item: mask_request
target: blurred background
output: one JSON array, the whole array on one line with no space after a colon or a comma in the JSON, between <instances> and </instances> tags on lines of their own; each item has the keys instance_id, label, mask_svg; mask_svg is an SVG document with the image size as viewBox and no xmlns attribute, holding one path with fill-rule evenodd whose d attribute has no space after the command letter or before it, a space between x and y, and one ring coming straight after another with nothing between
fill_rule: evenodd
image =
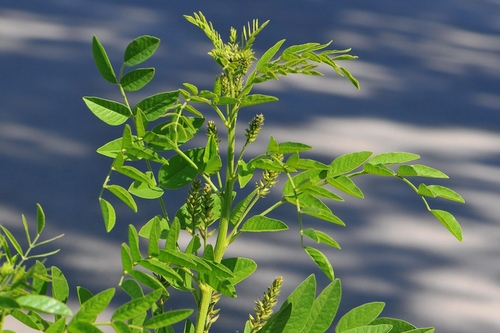
<instances>
[{"instance_id":1,"label":"blurred background","mask_svg":"<svg viewBox=\"0 0 500 333\"><path fill-rule=\"evenodd\" d=\"M250 155L265 147L271 134L279 141L300 141L316 147L308 156L329 162L338 155L356 150L413 152L422 155L421 163L443 170L451 179L436 182L460 192L467 201L465 205L432 200L432 208L450 210L463 226L464 240L460 244L425 208L412 190L394 180L371 177L357 181L365 193L365 200L349 199L330 208L348 224L343 228L310 220L305 222L331 234L342 246L341 252L326 249L337 276L343 280L343 298L340 313L368 301L386 301L384 316L399 317L421 327L434 325L439 333L500 332L500 0L342 1L123 1L72 0L18 1L2 0L0 10L0 223L22 235L21 213L34 225L37 202L43 206L48 222L45 237L66 234L52 246L62 251L46 263L60 267L69 279L74 303L76 285L82 285L96 293L117 284L121 273L120 244L126 240L126 224L141 225L159 211L155 203L139 202L139 213L131 214L127 206L117 204L118 226L106 235L97 199L111 160L95 153L96 148L121 135L121 128L112 128L99 121L83 104L82 97L87 95L119 100L119 91L100 77L92 59L91 38L96 34L105 47L117 72L127 43L144 33L162 38L158 52L144 66L156 67L156 76L145 91L131 95L133 101L158 92L173 90L188 82L209 90L220 69L206 53L212 48L203 32L183 19L183 15L201 10L226 40L231 26L239 29L254 18L272 21L258 37L254 47L258 56L283 37L287 39L286 46L308 42L333 42L333 49L352 47L359 60L343 64L362 82L360 91L327 69L324 77L289 77L261 85L258 92L277 95L281 102L255 108L240 119L243 126L258 112L266 116L265 126ZM252 257L260 265L256 274L238 286L239 299L222 299L223 312L213 332L241 332L253 305L278 273L286 279L281 300L312 272L317 274L320 288L328 284L300 247L294 211L283 209L277 215L291 226L291 231L272 235L244 236L227 255ZM167 199L173 205L182 204L177 193ZM278 198L270 195L266 205Z\"/></svg>"}]
</instances>

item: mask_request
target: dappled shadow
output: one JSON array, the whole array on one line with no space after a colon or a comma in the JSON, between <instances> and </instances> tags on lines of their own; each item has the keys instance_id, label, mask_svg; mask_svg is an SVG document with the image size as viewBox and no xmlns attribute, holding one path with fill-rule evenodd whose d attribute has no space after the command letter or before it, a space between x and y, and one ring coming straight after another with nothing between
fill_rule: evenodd
<instances>
[{"instance_id":1,"label":"dappled shadow","mask_svg":"<svg viewBox=\"0 0 500 333\"><path fill-rule=\"evenodd\" d=\"M451 178L441 183L464 195L467 206L436 201L434 206L454 212L464 229L464 242L460 245L429 213L411 190L393 180L369 178L359 182L367 198L332 204L332 208L347 224L346 228L306 221L331 234L343 247L342 251L328 252L338 277L342 278L345 295L341 313L363 302L378 300L388 303L384 315L404 318L421 326L435 325L440 333L490 332L500 330L497 310L500 305L499 225L500 147L500 96L498 90L500 78L500 2L492 0L470 1L361 1L336 4L323 0L296 2L281 1L240 3L220 0L197 4L176 1L139 3L135 1L51 1L29 4L19 3L3 4L0 13L0 68L2 87L0 94L0 153L2 177L0 191L0 222L12 228L20 227L21 212L34 223L35 202L41 202L48 219L47 237L65 232L66 236L55 244L63 250L48 262L62 267L73 287L81 284L96 292L116 284L121 273L119 244L126 240L126 224L140 225L159 210L154 202L141 202L139 213L130 216L128 208L117 205L119 227L105 235L97 197L111 161L94 153L95 148L121 135L121 130L101 124L86 108L80 97L90 95L119 99L119 91L101 79L91 58L91 35L98 35L117 68L126 44L138 35L149 34L162 38L159 51L146 65L158 68L156 77L150 85L149 94L175 89L187 81L209 90L219 69L206 53L212 48L204 35L181 17L201 9L225 37L231 25L238 28L253 18L272 21L255 44L258 55L284 37L289 45L312 41L325 42L334 39L333 48L352 47L359 60L345 64L361 82L362 90L357 92L346 80L330 73L321 78L290 77L263 85L256 90L278 96L281 103L262 106L240 117L243 125L257 112L263 112L267 123L249 155L258 153L257 147L265 147L271 134L279 141L302 141L316 148L309 155L329 163L335 156L354 150L370 150L378 153L390 150L411 151L422 155L422 162L444 170ZM285 276L284 296L313 270L323 288L327 282L301 250L293 210L281 209L276 216L290 224L291 230L277 235L244 236L228 255L250 256L259 262L259 272L239 286L239 299L221 301L228 305L216 327L221 332L241 331L254 302L278 273ZM172 205L182 204L178 195L167 198ZM146 95L139 92L131 98L133 103Z\"/></svg>"}]
</instances>

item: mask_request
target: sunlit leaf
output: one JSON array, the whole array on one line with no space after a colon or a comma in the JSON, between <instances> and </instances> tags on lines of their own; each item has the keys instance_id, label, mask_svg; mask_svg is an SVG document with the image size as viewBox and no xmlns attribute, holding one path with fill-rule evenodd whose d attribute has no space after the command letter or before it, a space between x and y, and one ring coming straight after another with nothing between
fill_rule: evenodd
<instances>
[{"instance_id":1,"label":"sunlit leaf","mask_svg":"<svg viewBox=\"0 0 500 333\"><path fill-rule=\"evenodd\" d=\"M158 186L153 186L148 183L142 182L137 180L132 183L128 189L128 192L138 197L146 199L155 199L159 198L163 195L164 191ZM155 182L154 175L149 171L145 173L150 178L152 182Z\"/></svg>"},{"instance_id":2,"label":"sunlit leaf","mask_svg":"<svg viewBox=\"0 0 500 333\"><path fill-rule=\"evenodd\" d=\"M364 198L364 194L362 192L354 183L350 178L343 176L337 176L339 177L332 178L328 178L327 181L329 184L342 191L343 192L358 198Z\"/></svg>"},{"instance_id":3,"label":"sunlit leaf","mask_svg":"<svg viewBox=\"0 0 500 333\"><path fill-rule=\"evenodd\" d=\"M343 155L336 158L330 165L330 169L328 175L331 177L344 174L352 171L356 169L362 165L373 153L369 151L362 151L360 152L356 152Z\"/></svg>"},{"instance_id":4,"label":"sunlit leaf","mask_svg":"<svg viewBox=\"0 0 500 333\"><path fill-rule=\"evenodd\" d=\"M351 310L342 317L337 324L335 332L338 333L345 332L351 329L367 325L371 322L377 318L384 308L385 304L381 302L370 302L357 307Z\"/></svg>"},{"instance_id":5,"label":"sunlit leaf","mask_svg":"<svg viewBox=\"0 0 500 333\"><path fill-rule=\"evenodd\" d=\"M113 69L108 57L104 48L96 36L93 36L92 47L93 57L100 74L105 79L109 82L115 84L117 83L116 76Z\"/></svg>"},{"instance_id":6,"label":"sunlit leaf","mask_svg":"<svg viewBox=\"0 0 500 333\"><path fill-rule=\"evenodd\" d=\"M308 228L303 231L303 234L307 236L313 240L317 243L322 243L338 249L341 249L340 245L332 238L327 234L318 230L312 229L313 228Z\"/></svg>"},{"instance_id":7,"label":"sunlit leaf","mask_svg":"<svg viewBox=\"0 0 500 333\"><path fill-rule=\"evenodd\" d=\"M235 285L245 279L253 273L257 269L257 264L252 259L237 257L239 258L227 258L222 260L221 263L229 269L235 276L228 279L233 285Z\"/></svg>"},{"instance_id":8,"label":"sunlit leaf","mask_svg":"<svg viewBox=\"0 0 500 333\"><path fill-rule=\"evenodd\" d=\"M80 321L91 323L95 322L99 314L103 312L107 307L111 301L115 293L115 288L109 288L93 296L82 304L81 304L80 308L71 321L70 324Z\"/></svg>"},{"instance_id":9,"label":"sunlit leaf","mask_svg":"<svg viewBox=\"0 0 500 333\"><path fill-rule=\"evenodd\" d=\"M387 152L389 153L385 153L379 154L370 159L370 163L374 165L379 164L397 164L409 162L420 158L420 156L416 154L404 152Z\"/></svg>"},{"instance_id":10,"label":"sunlit leaf","mask_svg":"<svg viewBox=\"0 0 500 333\"><path fill-rule=\"evenodd\" d=\"M392 330L389 332L394 333L406 333L413 332L412 330L416 329L417 328L413 325L403 320L399 319L383 317L375 319L371 323L370 321L370 325L374 325L387 324L392 325Z\"/></svg>"},{"instance_id":11,"label":"sunlit leaf","mask_svg":"<svg viewBox=\"0 0 500 333\"><path fill-rule=\"evenodd\" d=\"M418 188L418 194L419 194L435 198L436 197L440 197L445 199L454 201L462 203L465 203L465 200L456 192L446 187L441 186L437 185L430 185L420 184Z\"/></svg>"},{"instance_id":12,"label":"sunlit leaf","mask_svg":"<svg viewBox=\"0 0 500 333\"><path fill-rule=\"evenodd\" d=\"M131 270L128 274L138 281L145 285L146 286L154 290L161 288L165 291L166 291L165 286L157 279L151 275L145 273L141 271L135 270Z\"/></svg>"},{"instance_id":13,"label":"sunlit leaf","mask_svg":"<svg viewBox=\"0 0 500 333\"><path fill-rule=\"evenodd\" d=\"M160 43L160 39L152 36L144 35L133 40L127 47L124 54L124 64L129 67L137 65L143 62L153 55Z\"/></svg>"},{"instance_id":14,"label":"sunlit leaf","mask_svg":"<svg viewBox=\"0 0 500 333\"><path fill-rule=\"evenodd\" d=\"M152 121L156 120L165 114L169 108L175 105L178 101L179 91L172 91L170 92L165 92L156 94L148 97L138 102L134 108L134 110L141 109L145 116L148 121Z\"/></svg>"},{"instance_id":15,"label":"sunlit leaf","mask_svg":"<svg viewBox=\"0 0 500 333\"><path fill-rule=\"evenodd\" d=\"M450 231L460 242L463 240L462 235L462 231L461 227L459 223L452 214L446 211L440 210L431 210L431 213Z\"/></svg>"},{"instance_id":16,"label":"sunlit leaf","mask_svg":"<svg viewBox=\"0 0 500 333\"><path fill-rule=\"evenodd\" d=\"M179 155L175 155L169 159L167 165L162 166L158 174L158 181L161 186L168 189L176 189L185 186L191 182L198 174L197 168L190 163L183 157ZM204 148L197 148L186 151L185 154L195 165L199 166L203 164L203 158Z\"/></svg>"},{"instance_id":17,"label":"sunlit leaf","mask_svg":"<svg viewBox=\"0 0 500 333\"><path fill-rule=\"evenodd\" d=\"M113 207L109 202L102 198L99 198L100 205L102 214L103 217L106 230L108 232L112 230L115 224L116 220L116 215L115 211Z\"/></svg>"},{"instance_id":18,"label":"sunlit leaf","mask_svg":"<svg viewBox=\"0 0 500 333\"><path fill-rule=\"evenodd\" d=\"M93 294L87 289L83 287L79 286L77 286L77 292L79 303L80 305L84 303L88 300L93 297Z\"/></svg>"},{"instance_id":19,"label":"sunlit leaf","mask_svg":"<svg viewBox=\"0 0 500 333\"><path fill-rule=\"evenodd\" d=\"M303 330L304 333L325 333L331 325L340 305L341 295L341 284L339 279L335 279L326 287L314 301L313 305L306 324Z\"/></svg>"},{"instance_id":20,"label":"sunlit leaf","mask_svg":"<svg viewBox=\"0 0 500 333\"><path fill-rule=\"evenodd\" d=\"M137 205L135 201L128 191L122 187L118 185L107 185L105 188L115 195L117 197L126 204L135 212L137 212Z\"/></svg>"},{"instance_id":21,"label":"sunlit leaf","mask_svg":"<svg viewBox=\"0 0 500 333\"><path fill-rule=\"evenodd\" d=\"M400 165L398 169L398 175L403 176L416 176L434 178L450 178L446 174L436 169L423 165L415 164L417 165Z\"/></svg>"},{"instance_id":22,"label":"sunlit leaf","mask_svg":"<svg viewBox=\"0 0 500 333\"><path fill-rule=\"evenodd\" d=\"M317 265L330 280L333 281L334 279L334 273L331 264L325 255L320 251L314 248L307 246L303 248L306 252L313 260Z\"/></svg>"},{"instance_id":23,"label":"sunlit leaf","mask_svg":"<svg viewBox=\"0 0 500 333\"><path fill-rule=\"evenodd\" d=\"M38 312L56 315L67 316L71 316L72 313L68 306L54 298L48 296L42 295L29 295L27 296L21 296L16 299L17 303L24 309L30 310Z\"/></svg>"},{"instance_id":24,"label":"sunlit leaf","mask_svg":"<svg viewBox=\"0 0 500 333\"><path fill-rule=\"evenodd\" d=\"M120 83L124 90L129 91L136 91L141 89L151 81L154 76L155 72L155 68L141 68L129 72L120 79Z\"/></svg>"},{"instance_id":25,"label":"sunlit leaf","mask_svg":"<svg viewBox=\"0 0 500 333\"><path fill-rule=\"evenodd\" d=\"M69 294L69 286L67 281L64 275L60 269L52 265L51 271L52 283L52 296L56 299L66 304Z\"/></svg>"},{"instance_id":26,"label":"sunlit leaf","mask_svg":"<svg viewBox=\"0 0 500 333\"><path fill-rule=\"evenodd\" d=\"M367 173L376 175L381 176L394 176L396 173L385 165L383 164L374 164L373 165L371 161L368 163L364 164L363 169Z\"/></svg>"},{"instance_id":27,"label":"sunlit leaf","mask_svg":"<svg viewBox=\"0 0 500 333\"><path fill-rule=\"evenodd\" d=\"M123 104L114 101L101 98L97 97L83 97L83 99L88 108L101 120L109 125L114 126L120 125L124 123L130 116L130 110Z\"/></svg>"},{"instance_id":28,"label":"sunlit leaf","mask_svg":"<svg viewBox=\"0 0 500 333\"><path fill-rule=\"evenodd\" d=\"M186 309L184 310L174 310L170 311L157 315L146 321L143 325L146 328L150 328L154 329L169 326L181 321L185 319L190 316L193 311L192 309Z\"/></svg>"},{"instance_id":29,"label":"sunlit leaf","mask_svg":"<svg viewBox=\"0 0 500 333\"><path fill-rule=\"evenodd\" d=\"M283 222L279 220L274 219L263 216L256 215L247 220L243 225L241 229L242 232L274 232L286 230L288 229L288 226Z\"/></svg>"},{"instance_id":30,"label":"sunlit leaf","mask_svg":"<svg viewBox=\"0 0 500 333\"><path fill-rule=\"evenodd\" d=\"M143 297L137 298L122 305L114 312L112 316L112 320L121 321L130 319L135 317L145 312L155 301L159 299L162 294L162 289L158 289L147 295Z\"/></svg>"},{"instance_id":31,"label":"sunlit leaf","mask_svg":"<svg viewBox=\"0 0 500 333\"><path fill-rule=\"evenodd\" d=\"M45 215L43 210L40 204L37 204L37 234L40 235L44 228L45 224Z\"/></svg>"},{"instance_id":32,"label":"sunlit leaf","mask_svg":"<svg viewBox=\"0 0 500 333\"><path fill-rule=\"evenodd\" d=\"M278 98L274 96L265 95L259 94L251 94L253 95L248 95L241 99L241 107L249 106L254 105L278 101Z\"/></svg>"}]
</instances>

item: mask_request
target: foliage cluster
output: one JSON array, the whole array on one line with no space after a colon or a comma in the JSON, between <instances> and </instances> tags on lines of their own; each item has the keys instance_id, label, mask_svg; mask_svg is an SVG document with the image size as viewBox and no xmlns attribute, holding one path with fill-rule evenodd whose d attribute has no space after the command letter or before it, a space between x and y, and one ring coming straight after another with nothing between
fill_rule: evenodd
<instances>
[{"instance_id":1,"label":"foliage cluster","mask_svg":"<svg viewBox=\"0 0 500 333\"><path fill-rule=\"evenodd\" d=\"M183 88L149 96L131 106L127 94L144 88L154 77L155 68L136 67L152 57L161 40L151 36L140 36L127 46L120 69L117 76L102 43L94 36L92 43L93 56L99 72L106 81L117 86L123 98L121 102L90 96L82 98L86 105L99 119L112 126L123 125L123 135L97 149L98 153L112 159L111 165L98 198L106 231L112 231L117 221L113 200L118 199L137 213L139 199L159 201L158 213L139 228L128 225L128 242L121 245L123 275L118 286L130 296L131 300L115 309L109 321L96 322L98 315L108 307L116 291L112 287L95 295L83 287L77 288L80 307L74 316L66 305L69 288L62 272L55 267L46 268L40 260L27 270L24 262L53 254L30 255L30 250L53 240L37 241L45 226L43 210L38 206L36 237L31 241L27 221L22 217L29 247L25 252L11 233L2 225L1 247L0 296L1 324L6 316L11 315L28 326L46 332L101 332L100 326L112 326L117 333L152 331L170 333L180 329L185 333L207 333L219 317L218 300L222 297L236 297L236 285L254 272L258 265L248 257L225 257L226 250L245 233L278 232L288 230L288 225L272 214L279 206L293 207L297 214L300 236L300 246L332 282L317 294L315 276L310 274L288 297L273 314L283 278L278 277L255 305L255 312L244 325L244 333L265 332L326 332L334 321L341 298L341 285L328 258L315 243L340 249L338 242L325 232L305 225L310 217L343 226L344 222L332 212L326 201L343 202L344 196L365 197L353 180L357 177L368 175L396 178L412 188L428 210L461 242L462 236L460 225L450 212L431 208L428 199L438 197L463 203L462 197L451 189L438 185L413 183L412 177L447 178L444 173L428 166L408 163L419 159L418 155L405 152L389 152L374 156L368 150L335 157L329 164L303 157L312 146L297 142L280 142L271 136L264 154L247 158L245 151L256 139L264 123L263 115L256 115L245 130L243 146L237 148L238 114L244 108L277 101L275 96L253 93L253 86L291 74L321 76L319 64L324 64L359 88L359 83L339 62L357 59L349 50L328 50L330 44L308 43L290 46L280 52L285 40L280 40L257 59L252 48L257 36L268 23L255 20L242 28L240 39L235 29L231 28L228 42L224 42L211 23L199 12L185 18L204 32L214 45L209 54L221 68L210 90L201 90L193 83L184 83ZM385 304L374 302L359 306L340 318L334 330L338 333L372 333L433 332L433 328L418 328L402 320L379 317ZM193 296L196 309L176 309L168 300L173 289ZM260 212L255 204L271 193L280 179L284 180L279 199ZM185 203L173 211L165 204L167 195L176 189L188 194ZM207 129L204 146L186 149L185 144L200 134L202 128ZM207 121L206 114L215 114L224 129L218 129L213 121ZM182 233L189 241L184 248L178 243ZM117 173L126 182L110 183ZM53 314L53 320L42 317L39 313ZM12 255L9 242L17 253Z\"/></svg>"}]
</instances>

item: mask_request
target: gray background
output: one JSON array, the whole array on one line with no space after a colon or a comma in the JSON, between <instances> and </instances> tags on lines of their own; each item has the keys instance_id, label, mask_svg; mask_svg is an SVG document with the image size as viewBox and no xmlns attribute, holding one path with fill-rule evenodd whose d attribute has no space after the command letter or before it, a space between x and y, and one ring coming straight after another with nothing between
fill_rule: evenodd
<instances>
[{"instance_id":1,"label":"gray background","mask_svg":"<svg viewBox=\"0 0 500 333\"><path fill-rule=\"evenodd\" d=\"M362 1L212 1L208 2L162 1L2 1L0 9L0 222L19 233L22 212L34 224L36 202L41 203L48 218L47 237L62 233L67 235L53 245L63 250L47 262L62 268L74 289L78 284L97 292L117 284L120 274L119 245L126 240L126 224L139 225L158 212L156 204L141 201L139 213L130 215L127 207L117 205L118 225L109 235L104 230L97 197L111 161L94 153L96 148L122 134L120 128L111 128L96 119L80 99L86 94L119 100L118 90L101 79L91 57L91 37L97 34L118 69L124 49L133 38L147 33L163 39L157 54L145 65L158 68L147 94L176 89L188 81L208 90L219 70L206 53L212 48L203 33L181 17L201 9L226 39L230 25L239 28L254 18L272 21L254 44L259 55L278 40L286 37L286 45L334 40L333 48L352 47L359 60L344 64L361 81L361 92L331 73L322 78L290 77L261 86L259 92L278 95L281 103L257 108L241 117L242 126L256 113L263 112L267 123L250 155L265 146L271 134L281 141L302 141L316 147L309 156L329 162L341 153L357 150L386 151L410 151L422 155L422 162L445 171L451 179L438 183L454 188L466 198L466 206L437 200L432 207L452 211L463 226L464 240L461 245L424 208L421 202L409 189L394 180L370 178L359 181L367 199L332 205L332 209L348 224L346 228L305 221L330 233L343 247L342 251L328 251L336 273L343 281L342 313L366 301L386 301L385 316L400 317L420 326L435 326L439 333L500 332L500 229L499 223L500 139L498 128L500 117L500 0ZM291 231L273 235L245 236L228 254L252 257L259 263L259 272L238 287L239 299L222 301L223 314L214 327L215 332L240 332L255 300L278 273L285 277L284 296L311 272L316 272L321 288L327 283L299 246L294 212L284 209L276 215L290 223ZM171 204L179 204L179 194L170 197ZM141 91L132 100L146 96Z\"/></svg>"}]
</instances>

